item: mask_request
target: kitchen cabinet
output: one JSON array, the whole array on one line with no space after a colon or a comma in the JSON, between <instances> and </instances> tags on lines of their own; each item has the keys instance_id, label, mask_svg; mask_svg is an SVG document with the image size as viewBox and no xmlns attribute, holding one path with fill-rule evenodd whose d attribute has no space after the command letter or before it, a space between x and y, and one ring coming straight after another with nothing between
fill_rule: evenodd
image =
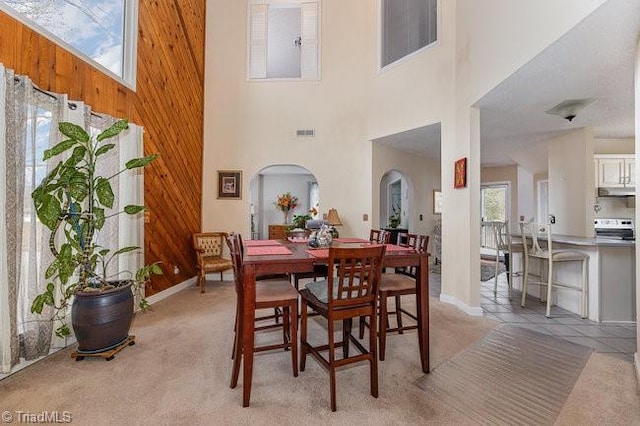
<instances>
[{"instance_id":1,"label":"kitchen cabinet","mask_svg":"<svg viewBox=\"0 0 640 426\"><path fill-rule=\"evenodd\" d=\"M635 159L634 155L597 155L593 157L596 168L596 177L597 187L631 187L635 186Z\"/></svg>"}]
</instances>

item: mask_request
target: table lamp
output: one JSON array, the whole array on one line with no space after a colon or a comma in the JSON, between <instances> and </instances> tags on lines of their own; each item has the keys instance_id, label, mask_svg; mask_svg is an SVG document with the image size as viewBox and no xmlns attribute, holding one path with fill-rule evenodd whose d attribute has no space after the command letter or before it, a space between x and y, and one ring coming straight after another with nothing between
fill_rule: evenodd
<instances>
[{"instance_id":1,"label":"table lamp","mask_svg":"<svg viewBox=\"0 0 640 426\"><path fill-rule=\"evenodd\" d=\"M327 218L328 223L330 227L331 233L334 238L338 238L339 234L335 226L341 226L342 224L337 211L334 207L328 211Z\"/></svg>"}]
</instances>

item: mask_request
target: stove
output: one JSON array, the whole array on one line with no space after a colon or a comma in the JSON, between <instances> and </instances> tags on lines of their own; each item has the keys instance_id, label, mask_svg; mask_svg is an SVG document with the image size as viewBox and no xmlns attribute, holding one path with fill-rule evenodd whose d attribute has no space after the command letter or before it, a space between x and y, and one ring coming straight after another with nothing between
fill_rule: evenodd
<instances>
[{"instance_id":1,"label":"stove","mask_svg":"<svg viewBox=\"0 0 640 426\"><path fill-rule=\"evenodd\" d=\"M628 218L596 218L594 221L595 237L601 237L624 240L635 240L634 227L633 219Z\"/></svg>"}]
</instances>

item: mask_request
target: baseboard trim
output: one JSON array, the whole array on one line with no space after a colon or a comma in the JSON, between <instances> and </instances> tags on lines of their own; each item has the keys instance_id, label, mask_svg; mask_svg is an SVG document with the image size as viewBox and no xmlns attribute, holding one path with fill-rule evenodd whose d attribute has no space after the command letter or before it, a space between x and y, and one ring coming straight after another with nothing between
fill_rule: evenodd
<instances>
[{"instance_id":1,"label":"baseboard trim","mask_svg":"<svg viewBox=\"0 0 640 426\"><path fill-rule=\"evenodd\" d=\"M440 299L441 302L453 305L467 314L471 316L476 316L480 317L483 316L483 311L481 307L471 307L462 302L458 299L452 296L442 293L441 292Z\"/></svg>"},{"instance_id":2,"label":"baseboard trim","mask_svg":"<svg viewBox=\"0 0 640 426\"><path fill-rule=\"evenodd\" d=\"M160 292L150 296L146 298L147 302L152 305L173 295L189 287L195 286L198 277L193 277Z\"/></svg>"}]
</instances>

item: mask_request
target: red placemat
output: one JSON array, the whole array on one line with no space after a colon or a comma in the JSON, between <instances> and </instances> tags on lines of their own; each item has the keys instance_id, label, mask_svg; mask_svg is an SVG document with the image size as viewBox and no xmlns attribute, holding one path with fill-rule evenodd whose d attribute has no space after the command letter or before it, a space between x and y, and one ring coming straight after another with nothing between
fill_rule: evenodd
<instances>
[{"instance_id":1,"label":"red placemat","mask_svg":"<svg viewBox=\"0 0 640 426\"><path fill-rule=\"evenodd\" d=\"M288 237L288 241L295 243L308 243L309 239L310 238L302 237Z\"/></svg>"},{"instance_id":2,"label":"red placemat","mask_svg":"<svg viewBox=\"0 0 640 426\"><path fill-rule=\"evenodd\" d=\"M282 245L279 241L271 239L272 240L247 240L243 242L243 243L245 247L265 246Z\"/></svg>"},{"instance_id":3,"label":"red placemat","mask_svg":"<svg viewBox=\"0 0 640 426\"><path fill-rule=\"evenodd\" d=\"M368 241L367 240L359 238L337 238L333 240L336 241L344 243L365 243Z\"/></svg>"},{"instance_id":4,"label":"red placemat","mask_svg":"<svg viewBox=\"0 0 640 426\"><path fill-rule=\"evenodd\" d=\"M413 252L416 250L410 247L405 247L397 245L391 244L386 244L386 252Z\"/></svg>"},{"instance_id":5,"label":"red placemat","mask_svg":"<svg viewBox=\"0 0 640 426\"><path fill-rule=\"evenodd\" d=\"M273 245L269 246L246 247L246 253L248 256L267 255L290 255L293 253L288 248L281 245Z\"/></svg>"},{"instance_id":6,"label":"red placemat","mask_svg":"<svg viewBox=\"0 0 640 426\"><path fill-rule=\"evenodd\" d=\"M307 253L314 257L321 258L328 258L329 253L329 249L310 249L306 250Z\"/></svg>"}]
</instances>

